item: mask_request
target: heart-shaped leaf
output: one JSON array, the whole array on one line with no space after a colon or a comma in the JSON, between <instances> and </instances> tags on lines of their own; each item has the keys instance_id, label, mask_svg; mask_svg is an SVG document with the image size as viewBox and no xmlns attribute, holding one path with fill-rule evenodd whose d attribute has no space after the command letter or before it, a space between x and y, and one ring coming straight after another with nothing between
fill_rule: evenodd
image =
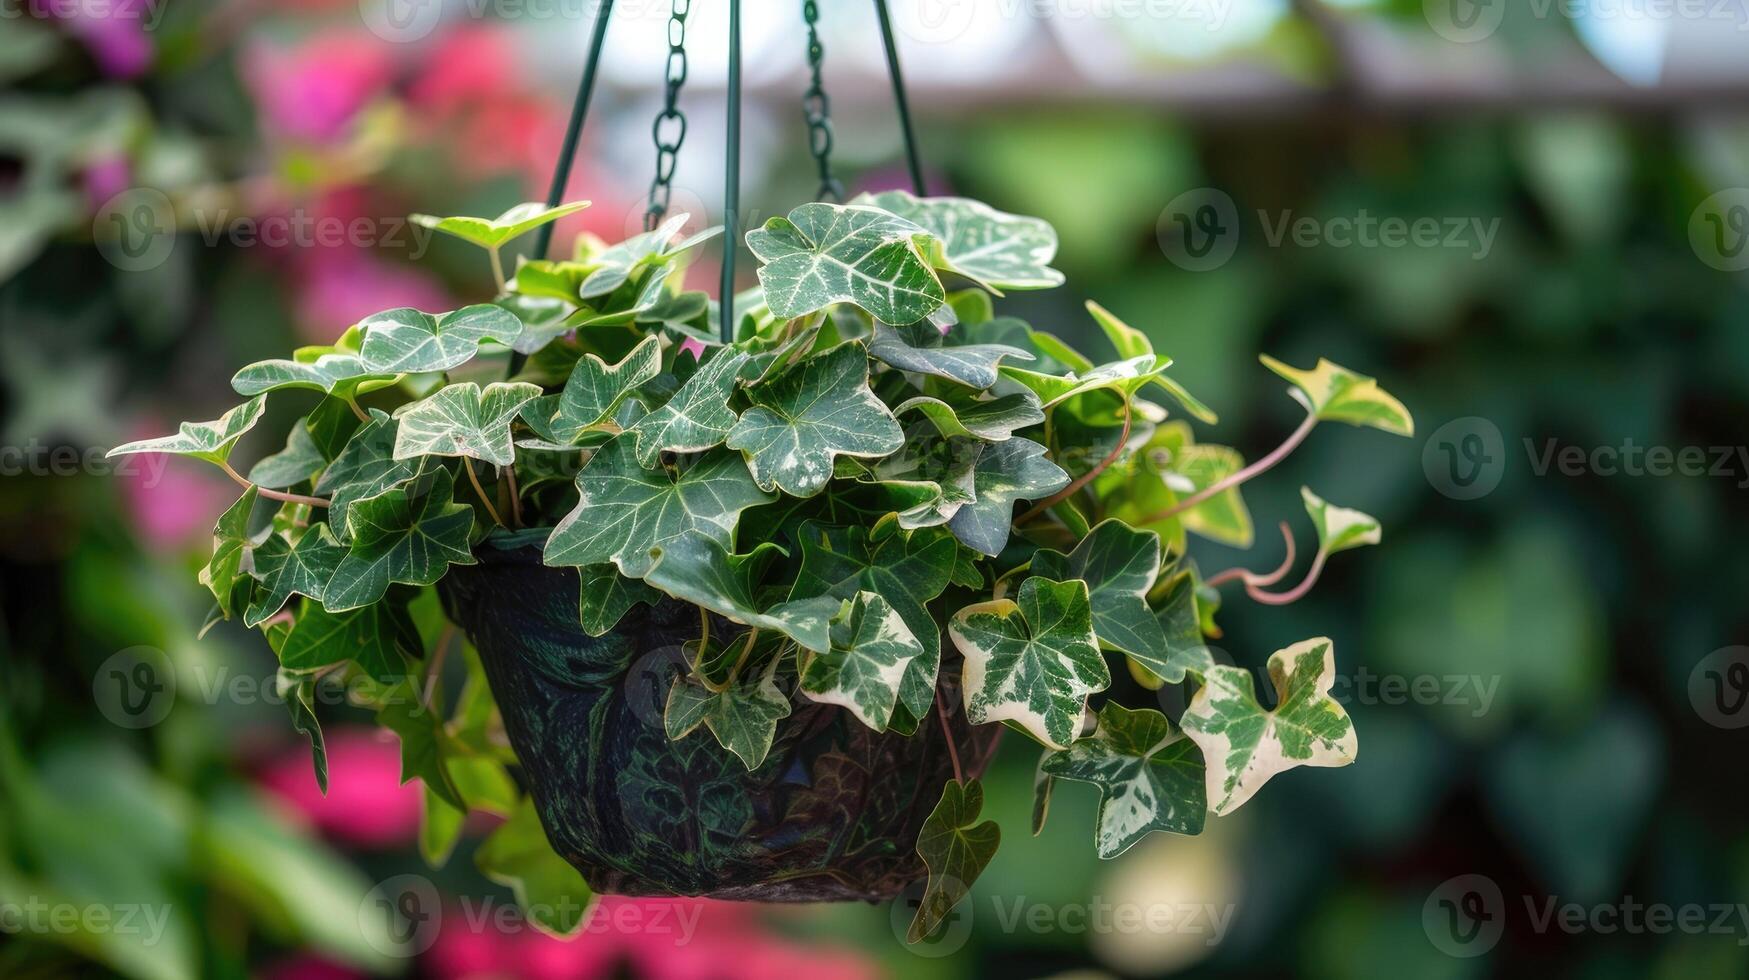
<instances>
[{"instance_id":1,"label":"heart-shaped leaf","mask_svg":"<svg viewBox=\"0 0 1749 980\"><path fill-rule=\"evenodd\" d=\"M833 623L831 650L809 656L801 670L801 690L814 701L844 706L872 730L885 731L892 716L908 666L924 654L924 648L900 614L884 599L871 592L858 592L841 621Z\"/></svg>"},{"instance_id":2,"label":"heart-shaped leaf","mask_svg":"<svg viewBox=\"0 0 1749 980\"><path fill-rule=\"evenodd\" d=\"M957 781L945 784L941 798L922 826L916 848L930 874L907 934L907 942L916 943L932 935L959 902L969 894L970 888L992 859L1000 844L1000 829L994 820L978 821L983 805L983 790L979 780L971 779L963 784Z\"/></svg>"},{"instance_id":3,"label":"heart-shaped leaf","mask_svg":"<svg viewBox=\"0 0 1749 980\"><path fill-rule=\"evenodd\" d=\"M451 217L439 217L423 214L412 214L409 219L414 224L457 237L488 250L496 249L516 238L543 225L587 208L590 202L580 201L549 208L538 202L529 202L516 205L494 219L461 216Z\"/></svg>"},{"instance_id":4,"label":"heart-shaped leaf","mask_svg":"<svg viewBox=\"0 0 1749 980\"><path fill-rule=\"evenodd\" d=\"M441 372L454 368L475 357L481 344L491 340L513 346L523 329L522 321L503 307L490 304L478 304L436 317L412 308L396 309L373 315L360 323L363 332L362 359L365 367L375 374Z\"/></svg>"},{"instance_id":5,"label":"heart-shaped leaf","mask_svg":"<svg viewBox=\"0 0 1749 980\"><path fill-rule=\"evenodd\" d=\"M1180 732L1174 732L1164 714L1151 709L1131 711L1115 703L1107 703L1099 712L1094 734L1044 758L1041 771L1051 776L1095 784L1101 795L1095 839L1097 852L1102 859L1114 859L1154 830L1195 836L1203 830L1207 809L1204 767L1199 749Z\"/></svg>"},{"instance_id":6,"label":"heart-shaped leaf","mask_svg":"<svg viewBox=\"0 0 1749 980\"><path fill-rule=\"evenodd\" d=\"M399 421L393 452L394 459L406 460L428 455L470 457L501 467L512 465L515 455L510 426L525 405L542 394L539 386L526 383L490 383L482 390L474 381L446 386L431 396L399 409Z\"/></svg>"},{"instance_id":7,"label":"heart-shaped leaf","mask_svg":"<svg viewBox=\"0 0 1749 980\"><path fill-rule=\"evenodd\" d=\"M840 455L868 458L884 457L899 449L904 441L898 422L868 387L868 358L861 344L851 342L805 360L766 383L747 389L752 406L742 413L725 439L727 447L743 451L755 480L765 490L780 489L791 496L808 497L821 491L833 474L833 460Z\"/></svg>"},{"instance_id":8,"label":"heart-shaped leaf","mask_svg":"<svg viewBox=\"0 0 1749 980\"><path fill-rule=\"evenodd\" d=\"M918 198L900 189L871 195L863 194L851 203L877 207L911 221L929 231L938 242L932 256L935 266L954 272L991 290L1049 288L1063 284L1063 274L1049 266L1058 249L1056 231L1044 220L1007 214L972 199L953 197Z\"/></svg>"},{"instance_id":9,"label":"heart-shaped leaf","mask_svg":"<svg viewBox=\"0 0 1749 980\"><path fill-rule=\"evenodd\" d=\"M619 574L617 567L610 563L583 566L579 570L581 585L579 610L581 624L589 635L598 637L608 634L632 607L641 602L653 605L661 598L661 594L642 581Z\"/></svg>"},{"instance_id":10,"label":"heart-shaped leaf","mask_svg":"<svg viewBox=\"0 0 1749 980\"><path fill-rule=\"evenodd\" d=\"M265 396L257 396L228 411L215 421L180 423L178 434L128 443L110 450L105 457L139 453L164 453L194 457L219 465L225 464L237 441L257 423L265 406Z\"/></svg>"},{"instance_id":11,"label":"heart-shaped leaf","mask_svg":"<svg viewBox=\"0 0 1749 980\"><path fill-rule=\"evenodd\" d=\"M948 522L949 529L965 544L987 555L1000 554L1008 539L1016 500L1041 500L1067 485L1071 479L1059 466L1045 458L1045 447L1025 438L1015 437L1003 442L986 444L978 455L972 474L972 500L955 510Z\"/></svg>"},{"instance_id":12,"label":"heart-shaped leaf","mask_svg":"<svg viewBox=\"0 0 1749 980\"><path fill-rule=\"evenodd\" d=\"M737 421L737 414L729 403L740 372L745 365L746 355L739 351L724 349L710 357L663 406L643 417L629 432L636 441L638 461L645 466L654 466L662 452L693 453L710 449L722 443Z\"/></svg>"},{"instance_id":13,"label":"heart-shaped leaf","mask_svg":"<svg viewBox=\"0 0 1749 980\"><path fill-rule=\"evenodd\" d=\"M1381 529L1378 521L1371 516L1357 510L1330 505L1306 487L1302 487L1303 502L1318 534L1320 551L1327 554L1380 543Z\"/></svg>"},{"instance_id":14,"label":"heart-shaped leaf","mask_svg":"<svg viewBox=\"0 0 1749 980\"><path fill-rule=\"evenodd\" d=\"M292 595L300 594L319 601L324 599L327 585L347 553L347 548L336 541L327 524L316 524L291 539L275 534L268 536L254 551L254 575L261 587L247 609L244 619L245 625L253 628L279 612Z\"/></svg>"},{"instance_id":15,"label":"heart-shaped leaf","mask_svg":"<svg viewBox=\"0 0 1749 980\"><path fill-rule=\"evenodd\" d=\"M1273 775L1298 766L1340 767L1353 763L1357 752L1357 739L1347 713L1329 694L1335 679L1333 645L1327 637L1303 641L1273 654L1267 663L1278 701L1274 710L1264 710L1256 699L1252 672L1241 667L1215 666L1206 671L1204 682L1184 712L1181 723L1187 735L1201 747L1207 770L1207 793L1215 814L1228 814L1243 804Z\"/></svg>"},{"instance_id":16,"label":"heart-shaped leaf","mask_svg":"<svg viewBox=\"0 0 1749 980\"><path fill-rule=\"evenodd\" d=\"M1379 387L1375 379L1354 372L1321 358L1311 370L1295 369L1267 355L1259 358L1265 366L1294 385L1289 392L1320 420L1339 421L1358 426L1368 426L1399 435L1410 436L1414 430L1412 417L1402 403Z\"/></svg>"},{"instance_id":17,"label":"heart-shaped leaf","mask_svg":"<svg viewBox=\"0 0 1749 980\"><path fill-rule=\"evenodd\" d=\"M897 327L877 322L868 350L869 356L900 370L940 377L981 390L997 384L1002 359L1030 361L1036 359L1028 351L1015 347L997 344L975 344L945 345L940 331L926 322Z\"/></svg>"},{"instance_id":18,"label":"heart-shaped leaf","mask_svg":"<svg viewBox=\"0 0 1749 980\"><path fill-rule=\"evenodd\" d=\"M220 516L213 529L213 552L207 564L199 573L198 579L214 596L225 619L231 618L237 612L235 599L239 582L245 579L253 564L252 553L262 540L249 535L249 521L259 493L255 487L247 488L239 499Z\"/></svg>"},{"instance_id":19,"label":"heart-shaped leaf","mask_svg":"<svg viewBox=\"0 0 1749 980\"><path fill-rule=\"evenodd\" d=\"M621 435L596 452L575 480L580 498L577 507L556 526L545 547L545 564L584 566L612 562L628 577L644 578L654 564L653 552L686 537L701 537L729 547L741 511L774 498L758 488L740 455L729 451L709 452L678 473L663 469L646 469L638 464L630 436Z\"/></svg>"},{"instance_id":20,"label":"heart-shaped leaf","mask_svg":"<svg viewBox=\"0 0 1749 980\"><path fill-rule=\"evenodd\" d=\"M811 202L792 210L787 218L775 217L746 235L746 246L765 264L757 271L770 312L781 320L804 316L838 303L852 303L886 323L909 324L925 319L945 305L945 291L921 249L934 241L928 232L912 222L877 209Z\"/></svg>"},{"instance_id":21,"label":"heart-shaped leaf","mask_svg":"<svg viewBox=\"0 0 1749 980\"><path fill-rule=\"evenodd\" d=\"M1107 520L1095 527L1068 555L1043 548L1032 557L1032 574L1059 581L1082 580L1088 586L1095 634L1102 646L1130 654L1164 655L1166 640L1155 617L1144 600L1160 567L1161 549L1157 534L1134 529L1117 520Z\"/></svg>"},{"instance_id":22,"label":"heart-shaped leaf","mask_svg":"<svg viewBox=\"0 0 1749 980\"><path fill-rule=\"evenodd\" d=\"M731 681L724 690L713 691L691 676L677 677L669 693L664 714L665 729L670 739L677 740L690 734L703 724L723 748L735 754L749 770L758 769L769 753L779 721L791 713L790 699L776 686L775 677L781 658L773 657L761 670L751 671Z\"/></svg>"},{"instance_id":23,"label":"heart-shaped leaf","mask_svg":"<svg viewBox=\"0 0 1749 980\"><path fill-rule=\"evenodd\" d=\"M450 564L476 564L468 545L474 518L472 507L453 502L453 478L447 469L436 468L408 486L398 487L353 502L347 519L352 533L351 547L327 584L323 607L336 613L377 603L384 597L390 584L431 585L444 575Z\"/></svg>"},{"instance_id":24,"label":"heart-shaped leaf","mask_svg":"<svg viewBox=\"0 0 1749 980\"><path fill-rule=\"evenodd\" d=\"M232 379L232 387L240 395L253 396L285 388L304 388L349 397L360 390L385 385L394 381L395 374L374 373L367 368L362 357L356 352L334 352L332 348L314 348L317 354L286 359L260 361L249 365L238 371ZM298 354L306 355L311 348Z\"/></svg>"},{"instance_id":25,"label":"heart-shaped leaf","mask_svg":"<svg viewBox=\"0 0 1749 980\"><path fill-rule=\"evenodd\" d=\"M1023 582L1015 600L1000 599L968 606L951 617L948 632L964 657L963 686L968 719L976 725L999 720L1013 722L1052 748L1066 748L1078 735L1088 695L1105 689L1110 683L1109 671L1099 651L1092 624L1092 613L1086 584L1080 581L1058 582L1033 575Z\"/></svg>"},{"instance_id":26,"label":"heart-shaped leaf","mask_svg":"<svg viewBox=\"0 0 1749 980\"><path fill-rule=\"evenodd\" d=\"M407 658L417 656L422 649L416 628L401 605L391 602L374 603L340 613L330 613L314 600L301 602L294 624L278 650L281 666L288 670L306 672L350 660L356 663L371 677L384 684L395 684L407 675Z\"/></svg>"}]
</instances>

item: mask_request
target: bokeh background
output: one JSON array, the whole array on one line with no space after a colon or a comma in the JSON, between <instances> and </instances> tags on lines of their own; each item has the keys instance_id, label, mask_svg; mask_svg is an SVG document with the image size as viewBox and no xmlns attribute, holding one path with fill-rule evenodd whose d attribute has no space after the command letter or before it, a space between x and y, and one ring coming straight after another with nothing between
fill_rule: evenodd
<instances>
[{"instance_id":1,"label":"bokeh background","mask_svg":"<svg viewBox=\"0 0 1749 980\"><path fill-rule=\"evenodd\" d=\"M1255 457L1285 436L1298 412L1255 354L1306 364L1321 355L1377 376L1416 413L1413 441L1330 427L1246 493L1261 533L1249 555L1196 546L1203 567L1273 567L1302 482L1383 519L1385 546L1344 557L1306 602L1276 610L1228 597L1223 652L1253 668L1292 639L1331 635L1363 750L1348 770L1293 772L1195 840L1157 835L1112 863L1092 855L1092 787L1063 785L1044 834L1027 837L1034 755L1012 739L987 782L1005 844L946 939L908 950L886 907L780 908L609 900L591 931L569 943L468 919L509 899L461 854L435 871L417 857L418 792L397 784L398 747L343 705L324 706L335 785L317 793L304 745L271 695L272 655L258 636L224 625L197 639L206 608L193 579L229 485L194 462L153 460L117 473L102 449L224 410L235 365L334 337L361 315L400 305L446 310L490 293L485 267L464 247L417 238L399 219L410 212L487 214L545 194L596 6L590 0L34 1L0 10L0 858L0 976L654 977L1417 976L1740 977L1749 957L1749 837L1744 828L1749 636L1749 116L1749 9L1742 1L1341 0L893 0L931 187L1053 221L1070 286L1003 306L1071 339L1087 337L1081 300L1095 296L1177 359L1181 378L1224 416L1218 437ZM655 156L649 124L661 105L667 2L625 0L618 8L571 195L596 204L562 229L617 238L639 229ZM747 4L743 227L812 197L815 180L802 119L805 47L800 2ZM902 151L870 2L823 0L820 19L840 174L853 190L903 185ZM713 224L721 212L725 4L709 1L688 17L687 133L674 204ZM442 933L415 958L386 953L356 912L374 882L422 874L445 896ZM104 665L165 657L179 681L148 726L108 708ZM1125 928L1100 909L1166 910L1169 928ZM1387 219L1434 221L1435 236L1389 241ZM151 933L118 922L128 908L163 914ZM715 287L711 258L694 267L695 286Z\"/></svg>"}]
</instances>

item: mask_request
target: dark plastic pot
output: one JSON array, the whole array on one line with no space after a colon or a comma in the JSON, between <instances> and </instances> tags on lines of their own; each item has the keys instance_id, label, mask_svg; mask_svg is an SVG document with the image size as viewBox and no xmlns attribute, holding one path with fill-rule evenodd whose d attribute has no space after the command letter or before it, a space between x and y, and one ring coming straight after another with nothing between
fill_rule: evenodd
<instances>
[{"instance_id":1,"label":"dark plastic pot","mask_svg":"<svg viewBox=\"0 0 1749 980\"><path fill-rule=\"evenodd\" d=\"M541 564L540 537L524 534L490 541L477 550L479 565L452 567L440 586L446 609L476 645L550 842L599 892L632 895L681 895L782 902L889 899L927 872L913 849L919 830L954 770L941 725L933 717L912 737L871 732L843 708L816 704L792 692L793 713L781 722L769 757L752 772L702 729L678 741L668 740L661 719L668 686L681 668L681 643L697 637L700 621L696 607L673 601L634 608L610 635L591 638L578 624L578 573ZM966 775L981 774L994 748L998 726L969 729L960 712L950 712L949 724ZM957 701L957 679L944 670L939 696Z\"/></svg>"}]
</instances>

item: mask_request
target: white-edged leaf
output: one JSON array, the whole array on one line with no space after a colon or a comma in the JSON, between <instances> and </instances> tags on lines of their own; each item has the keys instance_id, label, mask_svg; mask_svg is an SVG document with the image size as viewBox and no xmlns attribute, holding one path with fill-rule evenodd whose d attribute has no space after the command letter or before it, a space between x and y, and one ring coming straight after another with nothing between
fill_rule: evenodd
<instances>
[{"instance_id":1,"label":"white-edged leaf","mask_svg":"<svg viewBox=\"0 0 1749 980\"><path fill-rule=\"evenodd\" d=\"M823 489L833 474L834 460L840 455L867 458L885 457L902 447L904 440L896 419L868 386L868 357L860 343L850 342L800 362L764 384L747 389L752 404L740 417L726 437L726 446L744 452L755 481L766 490L780 489L791 496L809 497Z\"/></svg>"},{"instance_id":2,"label":"white-edged leaf","mask_svg":"<svg viewBox=\"0 0 1749 980\"><path fill-rule=\"evenodd\" d=\"M526 383L491 382L483 389L471 381L444 387L431 396L398 409L398 426L393 452L394 459L406 460L428 455L474 458L504 468L514 461L515 451L510 426L525 405L542 394L539 386Z\"/></svg>"},{"instance_id":3,"label":"white-edged leaf","mask_svg":"<svg viewBox=\"0 0 1749 980\"><path fill-rule=\"evenodd\" d=\"M878 594L859 591L842 620L833 624L831 650L809 656L801 671L801 691L814 701L843 706L874 731L886 731L899 697L902 682L910 664L926 652L900 614Z\"/></svg>"},{"instance_id":4,"label":"white-edged leaf","mask_svg":"<svg viewBox=\"0 0 1749 980\"><path fill-rule=\"evenodd\" d=\"M901 189L861 195L850 203L872 205L909 220L929 231L938 242L931 256L936 267L950 270L991 290L1049 288L1063 284L1063 274L1049 266L1058 249L1057 235L1045 220L1003 213L977 200L957 197L918 198Z\"/></svg>"},{"instance_id":5,"label":"white-edged leaf","mask_svg":"<svg viewBox=\"0 0 1749 980\"><path fill-rule=\"evenodd\" d=\"M364 337L361 350L363 365L373 373L383 374L443 372L456 367L475 357L482 343L491 341L513 346L523 329L523 323L513 312L492 304L478 304L436 317L412 308L391 310L368 317L360 324Z\"/></svg>"},{"instance_id":6,"label":"white-edged leaf","mask_svg":"<svg viewBox=\"0 0 1749 980\"><path fill-rule=\"evenodd\" d=\"M1328 554L1379 543L1381 539L1381 526L1375 518L1360 511L1328 504L1307 487L1302 487L1302 498L1307 511L1317 531L1321 551Z\"/></svg>"},{"instance_id":7,"label":"white-edged leaf","mask_svg":"<svg viewBox=\"0 0 1749 980\"><path fill-rule=\"evenodd\" d=\"M109 450L105 457L139 453L165 453L192 457L219 464L226 462L237 441L257 423L265 406L265 395L259 395L225 413L217 420L205 422L182 422L176 434L128 443Z\"/></svg>"},{"instance_id":8,"label":"white-edged leaf","mask_svg":"<svg viewBox=\"0 0 1749 980\"><path fill-rule=\"evenodd\" d=\"M1033 575L1022 583L1015 600L1001 599L965 606L950 619L949 634L964 657L963 688L968 719L976 725L1000 720L1013 722L1052 748L1066 748L1078 735L1088 696L1109 686L1110 675L1095 638L1087 586L1081 581L1057 582Z\"/></svg>"},{"instance_id":9,"label":"white-edged leaf","mask_svg":"<svg viewBox=\"0 0 1749 980\"><path fill-rule=\"evenodd\" d=\"M1293 368L1267 355L1259 357L1265 366L1294 385L1289 392L1319 419L1377 428L1397 435L1412 436L1414 429L1412 417L1402 403L1379 387L1374 378L1356 373L1322 358L1313 369L1305 370Z\"/></svg>"},{"instance_id":10,"label":"white-edged leaf","mask_svg":"<svg viewBox=\"0 0 1749 980\"><path fill-rule=\"evenodd\" d=\"M746 235L746 246L764 263L758 271L767 307L780 320L804 316L838 303L853 303L883 322L906 325L927 318L945 304L945 291L922 250L934 243L931 234L914 223L875 208L815 202L793 209L787 217L775 217Z\"/></svg>"},{"instance_id":11,"label":"white-edged leaf","mask_svg":"<svg viewBox=\"0 0 1749 980\"><path fill-rule=\"evenodd\" d=\"M1174 732L1166 717L1155 709L1130 710L1110 701L1099 711L1095 733L1047 756L1041 763L1042 774L1097 785L1101 795L1095 839L1098 856L1106 860L1116 857L1156 830L1194 836L1202 831L1208 811L1204 769L1200 750L1181 732Z\"/></svg>"}]
</instances>

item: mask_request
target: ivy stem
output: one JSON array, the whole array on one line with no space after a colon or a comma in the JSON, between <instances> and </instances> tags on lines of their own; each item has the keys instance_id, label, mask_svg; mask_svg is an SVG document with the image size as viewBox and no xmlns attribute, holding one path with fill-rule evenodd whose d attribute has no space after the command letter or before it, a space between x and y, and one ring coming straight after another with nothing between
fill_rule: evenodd
<instances>
[{"instance_id":1,"label":"ivy stem","mask_svg":"<svg viewBox=\"0 0 1749 980\"><path fill-rule=\"evenodd\" d=\"M1318 579L1329 553L1321 548L1316 554L1304 580L1292 589L1282 593L1269 593L1247 582L1247 594L1253 601L1267 605L1288 605L1305 596Z\"/></svg>"},{"instance_id":2,"label":"ivy stem","mask_svg":"<svg viewBox=\"0 0 1749 980\"><path fill-rule=\"evenodd\" d=\"M1223 571L1205 580L1204 584L1211 587L1217 587L1230 581L1243 580L1248 588L1255 586L1270 586L1275 584L1292 568L1296 555L1295 542L1288 523L1283 521L1280 526L1285 544L1286 555L1280 566L1271 573L1257 573L1241 567L1237 567Z\"/></svg>"},{"instance_id":3,"label":"ivy stem","mask_svg":"<svg viewBox=\"0 0 1749 980\"><path fill-rule=\"evenodd\" d=\"M506 525L483 488L474 470L468 457L462 456L462 460L464 468L470 481L480 500L495 523L502 527Z\"/></svg>"},{"instance_id":4,"label":"ivy stem","mask_svg":"<svg viewBox=\"0 0 1749 980\"><path fill-rule=\"evenodd\" d=\"M951 761L956 783L964 784L963 772L957 751L957 747L946 717L945 706L938 691L936 704L937 714Z\"/></svg>"},{"instance_id":5,"label":"ivy stem","mask_svg":"<svg viewBox=\"0 0 1749 980\"><path fill-rule=\"evenodd\" d=\"M330 502L326 499L278 491L259 487L240 474L226 462L222 461L218 464L230 478L241 486L256 489L260 497L290 503L301 504L314 507L329 508Z\"/></svg>"},{"instance_id":6,"label":"ivy stem","mask_svg":"<svg viewBox=\"0 0 1749 980\"><path fill-rule=\"evenodd\" d=\"M1170 507L1134 522L1139 527L1166 520L1191 509L1228 490L1238 486L1271 469L1295 449L1306 437L1318 421L1316 413L1308 413L1307 417L1280 446L1255 462L1228 477L1216 482Z\"/></svg>"},{"instance_id":7,"label":"ivy stem","mask_svg":"<svg viewBox=\"0 0 1749 980\"><path fill-rule=\"evenodd\" d=\"M364 411L353 397L347 397L344 400L356 417L362 422L368 423L371 417Z\"/></svg>"},{"instance_id":8,"label":"ivy stem","mask_svg":"<svg viewBox=\"0 0 1749 980\"><path fill-rule=\"evenodd\" d=\"M523 526L523 515L520 503L518 485L514 473L514 468L512 464L503 468L503 473L508 486L513 525L519 528Z\"/></svg>"},{"instance_id":9,"label":"ivy stem","mask_svg":"<svg viewBox=\"0 0 1749 980\"><path fill-rule=\"evenodd\" d=\"M505 276L499 247L493 247L488 250L490 255L492 269L498 290L501 294L507 290L507 284Z\"/></svg>"},{"instance_id":10,"label":"ivy stem","mask_svg":"<svg viewBox=\"0 0 1749 980\"><path fill-rule=\"evenodd\" d=\"M445 622L443 629L437 641L427 672L426 683L422 699L428 711L436 712L437 706L434 701L444 662L455 633L455 626L451 623Z\"/></svg>"},{"instance_id":11,"label":"ivy stem","mask_svg":"<svg viewBox=\"0 0 1749 980\"><path fill-rule=\"evenodd\" d=\"M1132 413L1127 398L1123 407L1123 420L1122 431L1115 447L1107 456L1087 472L1056 493L1035 505L1016 520L1015 524L1022 524L1044 513L1060 502L1071 497L1100 475L1125 452L1131 429Z\"/></svg>"}]
</instances>

